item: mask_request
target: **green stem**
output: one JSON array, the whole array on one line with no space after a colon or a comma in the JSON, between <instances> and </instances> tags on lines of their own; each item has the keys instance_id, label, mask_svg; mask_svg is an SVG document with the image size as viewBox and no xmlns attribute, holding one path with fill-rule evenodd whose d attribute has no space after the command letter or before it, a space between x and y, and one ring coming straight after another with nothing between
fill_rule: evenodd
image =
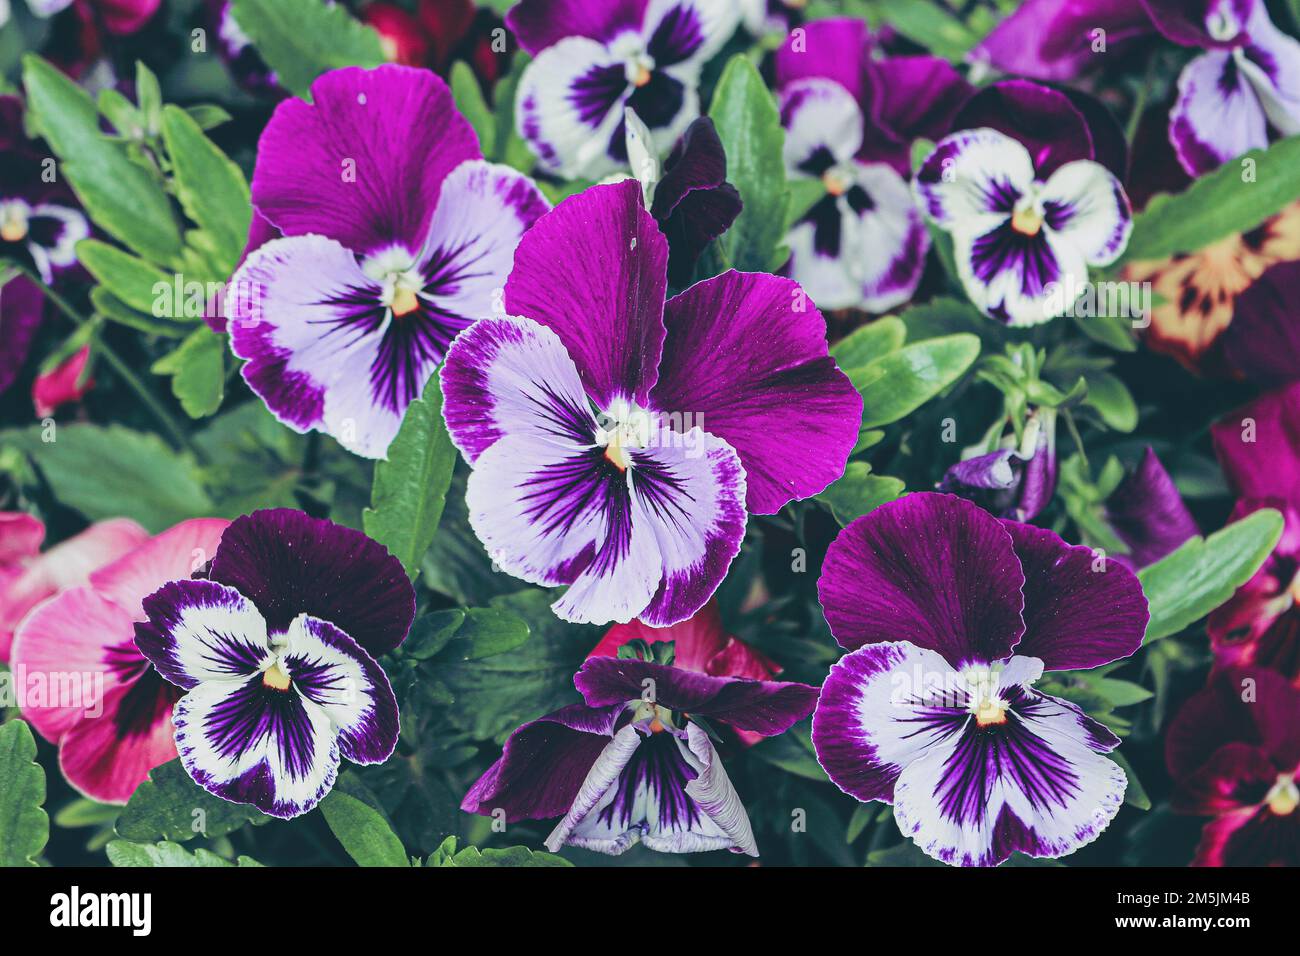
<instances>
[{"instance_id":1,"label":"green stem","mask_svg":"<svg viewBox=\"0 0 1300 956\"><path fill-rule=\"evenodd\" d=\"M1145 111L1150 88L1155 78L1155 71L1154 67L1159 57L1152 56L1142 83L1137 90L1133 106L1125 131L1125 137L1131 148L1135 138L1143 115Z\"/></svg>"},{"instance_id":2,"label":"green stem","mask_svg":"<svg viewBox=\"0 0 1300 956\"><path fill-rule=\"evenodd\" d=\"M205 457L160 401L113 348L100 336L96 336L96 343L100 354L157 419L177 447L189 450L201 460ZM85 327L93 321L86 318L61 295L48 285L37 275L25 268L20 269L66 317L79 327Z\"/></svg>"}]
</instances>

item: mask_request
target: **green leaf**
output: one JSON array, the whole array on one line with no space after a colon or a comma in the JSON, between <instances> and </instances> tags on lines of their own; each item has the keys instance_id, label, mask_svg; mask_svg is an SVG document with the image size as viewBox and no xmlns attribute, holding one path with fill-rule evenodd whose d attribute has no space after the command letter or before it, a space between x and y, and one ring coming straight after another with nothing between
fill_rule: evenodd
<instances>
[{"instance_id":1,"label":"green leaf","mask_svg":"<svg viewBox=\"0 0 1300 956\"><path fill-rule=\"evenodd\" d=\"M466 662L438 660L434 672L455 697L455 704L447 710L447 718L454 726L480 740L491 739L501 741L520 724L578 699L573 683L573 674L601 637L598 628L570 624L557 618L549 606L555 597L534 588L494 600L491 606L508 611L531 623L530 639L512 652Z\"/></svg>"},{"instance_id":2,"label":"green leaf","mask_svg":"<svg viewBox=\"0 0 1300 956\"><path fill-rule=\"evenodd\" d=\"M154 843L161 840L182 843L199 836L211 838L225 835L249 823L264 823L271 819L252 806L232 803L210 794L191 779L178 758L152 769L147 780L138 786L116 822L116 832L124 839L138 843Z\"/></svg>"},{"instance_id":3,"label":"green leaf","mask_svg":"<svg viewBox=\"0 0 1300 956\"><path fill-rule=\"evenodd\" d=\"M1132 432L1138 425L1138 408L1130 392L1122 380L1113 374L1105 373L1091 373L1086 376L1088 391L1083 404L1096 410L1107 426L1113 430L1125 433Z\"/></svg>"},{"instance_id":4,"label":"green leaf","mask_svg":"<svg viewBox=\"0 0 1300 956\"><path fill-rule=\"evenodd\" d=\"M203 132L199 124L181 108L169 104L163 111L161 132L172 167L174 188L186 215L202 229L203 236L189 238L212 255L212 259L219 271L218 279L224 280L233 273L244 248L252 215L249 187L241 170Z\"/></svg>"},{"instance_id":5,"label":"green leaf","mask_svg":"<svg viewBox=\"0 0 1300 956\"><path fill-rule=\"evenodd\" d=\"M522 51L516 51L509 73L498 81L493 91L493 114L496 131L494 137L495 152L490 157L495 161L504 163L527 175L536 163L536 157L517 131L515 106L518 87L523 72L531 58Z\"/></svg>"},{"instance_id":6,"label":"green leaf","mask_svg":"<svg viewBox=\"0 0 1300 956\"><path fill-rule=\"evenodd\" d=\"M981 36L952 13L936 4L919 3L914 0L877 0L877 9L880 17L899 33L938 56L945 58L954 64L962 64L969 53L981 40Z\"/></svg>"},{"instance_id":7,"label":"green leaf","mask_svg":"<svg viewBox=\"0 0 1300 956\"><path fill-rule=\"evenodd\" d=\"M105 849L112 866L133 868L160 867L203 868L258 867L262 865L252 858L241 855L234 864L207 849L197 848L192 853L174 842L141 843L118 839L111 841Z\"/></svg>"},{"instance_id":8,"label":"green leaf","mask_svg":"<svg viewBox=\"0 0 1300 956\"><path fill-rule=\"evenodd\" d=\"M529 625L517 615L501 608L475 608L466 611L463 622L455 632L446 647L447 653L462 661L475 661L512 651L525 643L530 635Z\"/></svg>"},{"instance_id":9,"label":"green leaf","mask_svg":"<svg viewBox=\"0 0 1300 956\"><path fill-rule=\"evenodd\" d=\"M946 389L964 374L979 355L981 342L975 335L963 333L913 343L857 368L845 370L862 394L864 405L862 428L870 429L900 420Z\"/></svg>"},{"instance_id":10,"label":"green leaf","mask_svg":"<svg viewBox=\"0 0 1300 956\"><path fill-rule=\"evenodd\" d=\"M61 161L59 172L67 179L94 223L144 257L156 263L171 263L180 254L182 241L175 215L161 182L129 157L124 146L111 140L100 131L98 110L87 93L49 63L32 53L23 58L23 74L30 117Z\"/></svg>"},{"instance_id":11,"label":"green leaf","mask_svg":"<svg viewBox=\"0 0 1300 956\"><path fill-rule=\"evenodd\" d=\"M1150 798L1129 761L1120 751L1116 750L1109 755L1124 771L1128 779L1128 786L1125 796L1125 803L1143 810L1149 810L1153 807Z\"/></svg>"},{"instance_id":12,"label":"green leaf","mask_svg":"<svg viewBox=\"0 0 1300 956\"><path fill-rule=\"evenodd\" d=\"M828 505L841 525L846 525L853 520L901 496L905 486L900 479L870 474L871 467L868 463L855 461L849 463L843 476L818 495L817 499Z\"/></svg>"},{"instance_id":13,"label":"green leaf","mask_svg":"<svg viewBox=\"0 0 1300 956\"><path fill-rule=\"evenodd\" d=\"M907 328L900 318L890 316L879 319L857 329L841 340L829 351L841 368L850 368L865 365L882 356L895 351L902 346L907 337Z\"/></svg>"},{"instance_id":14,"label":"green leaf","mask_svg":"<svg viewBox=\"0 0 1300 956\"><path fill-rule=\"evenodd\" d=\"M157 319L128 306L115 296L104 286L100 285L91 290L90 299L97 315L148 335L172 338L183 338L189 335L194 327L192 322L184 325L163 319Z\"/></svg>"},{"instance_id":15,"label":"green leaf","mask_svg":"<svg viewBox=\"0 0 1300 956\"><path fill-rule=\"evenodd\" d=\"M328 5L322 0L233 0L231 14L276 75L279 83L297 96L308 98L312 81L321 74L335 68L354 65L373 67L385 62L378 34L352 17L343 5Z\"/></svg>"},{"instance_id":16,"label":"green leaf","mask_svg":"<svg viewBox=\"0 0 1300 956\"><path fill-rule=\"evenodd\" d=\"M1147 644L1178 632L1227 601L1238 588L1252 577L1277 544L1283 529L1281 513L1271 509L1261 509L1207 537L1192 538L1171 554L1140 571L1138 576L1149 603L1151 616L1144 640Z\"/></svg>"},{"instance_id":17,"label":"green leaf","mask_svg":"<svg viewBox=\"0 0 1300 956\"><path fill-rule=\"evenodd\" d=\"M784 134L775 100L752 62L739 53L728 62L715 90L709 115L715 124L727 156L728 180L739 190L744 207L731 227L718 241L731 266L740 271L766 271L782 264L775 261L784 234L790 195L786 182L783 157Z\"/></svg>"},{"instance_id":18,"label":"green leaf","mask_svg":"<svg viewBox=\"0 0 1300 956\"><path fill-rule=\"evenodd\" d=\"M480 849L470 846L457 851L457 839L453 836L446 839L442 844L425 862L425 867L569 867L574 865L563 858L550 853L536 852L521 846L502 849Z\"/></svg>"},{"instance_id":19,"label":"green leaf","mask_svg":"<svg viewBox=\"0 0 1300 956\"><path fill-rule=\"evenodd\" d=\"M387 460L376 461L370 507L363 515L364 531L396 556L413 580L418 575L421 561L433 540L443 512L457 454L448 434L442 416L442 398L438 374L433 374L426 385L423 396L408 407L398 432L388 449Z\"/></svg>"},{"instance_id":20,"label":"green leaf","mask_svg":"<svg viewBox=\"0 0 1300 956\"><path fill-rule=\"evenodd\" d=\"M1226 236L1249 231L1300 197L1300 137L1293 137L1275 143L1266 149L1253 150L1198 179L1181 194L1157 195L1135 219L1133 232L1122 261L1159 260L1178 254L1199 250ZM1253 163L1254 181L1242 181L1249 166Z\"/></svg>"},{"instance_id":21,"label":"green leaf","mask_svg":"<svg viewBox=\"0 0 1300 956\"><path fill-rule=\"evenodd\" d=\"M119 516L132 517L154 534L189 518L213 514L214 505L198 481L193 459L168 447L157 435L132 431L119 425L102 426L75 423L57 426L51 442L42 441L43 429L0 433L0 445L11 444L32 456L49 482L57 500L93 521Z\"/></svg>"},{"instance_id":22,"label":"green leaf","mask_svg":"<svg viewBox=\"0 0 1300 956\"><path fill-rule=\"evenodd\" d=\"M170 315L159 315L156 307L159 297L159 284L170 293L175 279L142 258L95 239L84 239L75 246L78 260L104 288L124 304L137 311L152 315L156 318L174 318Z\"/></svg>"},{"instance_id":23,"label":"green leaf","mask_svg":"<svg viewBox=\"0 0 1300 956\"><path fill-rule=\"evenodd\" d=\"M37 858L46 845L49 834L49 819L43 807L46 795L45 771L36 762L36 742L26 722L16 719L0 725L0 867L35 866Z\"/></svg>"},{"instance_id":24,"label":"green leaf","mask_svg":"<svg viewBox=\"0 0 1300 956\"><path fill-rule=\"evenodd\" d=\"M458 110L470 123L478 137L481 151L484 156L494 156L497 130L495 118L483 95L479 82L472 69L465 62L457 60L453 65L450 74L450 88Z\"/></svg>"},{"instance_id":25,"label":"green leaf","mask_svg":"<svg viewBox=\"0 0 1300 956\"><path fill-rule=\"evenodd\" d=\"M155 374L172 375L172 390L185 412L192 418L201 418L214 414L220 406L224 395L225 375L224 359L226 352L225 339L212 331L207 325L201 325L174 351L156 361L151 369Z\"/></svg>"},{"instance_id":26,"label":"green leaf","mask_svg":"<svg viewBox=\"0 0 1300 956\"><path fill-rule=\"evenodd\" d=\"M331 830L347 852L361 867L408 867L410 863L401 842L380 813L357 798L334 789L321 801L320 808Z\"/></svg>"}]
</instances>

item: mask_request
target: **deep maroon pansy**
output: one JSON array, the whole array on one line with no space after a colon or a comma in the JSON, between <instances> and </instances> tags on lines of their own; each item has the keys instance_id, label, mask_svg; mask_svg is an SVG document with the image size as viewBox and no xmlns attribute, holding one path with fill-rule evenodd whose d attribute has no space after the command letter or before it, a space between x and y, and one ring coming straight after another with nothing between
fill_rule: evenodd
<instances>
[{"instance_id":1,"label":"deep maroon pansy","mask_svg":"<svg viewBox=\"0 0 1300 956\"><path fill-rule=\"evenodd\" d=\"M566 179L597 179L627 166L623 110L630 106L650 130L657 152L667 152L699 113L698 83L701 68L734 33L740 15L732 0L611 0L595 5L576 0L522 0L507 13L507 23L523 48L534 58L524 70L517 95L516 127L545 171Z\"/></svg>"},{"instance_id":2,"label":"deep maroon pansy","mask_svg":"<svg viewBox=\"0 0 1300 956\"><path fill-rule=\"evenodd\" d=\"M782 672L781 666L762 653L727 632L723 624L717 600L713 599L691 618L668 627L656 628L637 620L612 626L587 657L619 657L619 649L637 640L652 648L657 644L671 643L673 647L673 667L717 677L738 677L759 680L772 680ZM746 744L756 743L762 735L747 731L736 731L737 737Z\"/></svg>"},{"instance_id":3,"label":"deep maroon pansy","mask_svg":"<svg viewBox=\"0 0 1300 956\"><path fill-rule=\"evenodd\" d=\"M483 161L471 126L456 110L447 84L426 70L388 65L372 70L347 68L326 73L313 83L311 104L295 98L281 102L261 136L251 190L255 211L254 242L282 233L249 253L230 283L225 307L234 353L247 360L241 375L279 420L297 431L323 430L357 455L383 457L410 402L419 396L456 334L480 316L491 314L521 234L550 206L533 183L513 169Z\"/></svg>"},{"instance_id":4,"label":"deep maroon pansy","mask_svg":"<svg viewBox=\"0 0 1300 956\"><path fill-rule=\"evenodd\" d=\"M1171 723L1166 736L1166 762L1176 785L1172 806L1178 811L1212 818L1204 826L1192 865L1213 867L1234 866L1300 865L1300 791L1296 781L1300 768L1300 691L1275 674L1259 668L1234 668L1214 674L1206 688L1188 700Z\"/></svg>"},{"instance_id":5,"label":"deep maroon pansy","mask_svg":"<svg viewBox=\"0 0 1300 956\"><path fill-rule=\"evenodd\" d=\"M784 157L790 178L818 180L826 191L791 229L789 272L823 308L857 307L881 313L910 299L921 279L930 240L907 184L912 140L942 135L971 89L946 61L928 56L896 57L874 60L870 56L871 40L864 22L851 19L829 19L812 22L791 35L776 53L775 68L782 122L786 130Z\"/></svg>"},{"instance_id":6,"label":"deep maroon pansy","mask_svg":"<svg viewBox=\"0 0 1300 956\"><path fill-rule=\"evenodd\" d=\"M1296 316L1296 304L1300 299L1300 262L1288 261L1271 266L1237 298L1232 320L1222 337L1224 356L1233 370L1251 382L1264 387L1274 387L1300 380L1300 323Z\"/></svg>"},{"instance_id":7,"label":"deep maroon pansy","mask_svg":"<svg viewBox=\"0 0 1300 956\"><path fill-rule=\"evenodd\" d=\"M667 242L645 207L639 182L626 180L573 195L539 220L520 242L505 290L505 315L478 320L457 338L440 373L449 435L473 468L466 493L470 524L500 568L531 583L569 588L553 607L561 618L583 623L625 622L635 617L659 627L687 619L711 597L741 545L748 512L773 513L790 501L816 494L842 474L860 425L861 397L828 354L824 320L795 283L775 276L730 271L692 286L665 303Z\"/></svg>"},{"instance_id":8,"label":"deep maroon pansy","mask_svg":"<svg viewBox=\"0 0 1300 956\"><path fill-rule=\"evenodd\" d=\"M585 703L568 706L524 725L511 734L500 757L470 789L461 805L466 812L490 815L503 811L507 822L563 817L545 842L553 853L567 844L617 856L639 841L653 851L676 853L723 849L758 857L758 851L746 810L730 781L702 721L764 736L780 734L812 711L817 689L803 684L711 676L638 659L594 657L587 660L574 678Z\"/></svg>"},{"instance_id":9,"label":"deep maroon pansy","mask_svg":"<svg viewBox=\"0 0 1300 956\"><path fill-rule=\"evenodd\" d=\"M849 652L836 663L824 684L813 720L813 741L820 763L836 786L859 800L892 803L899 829L929 855L953 866L997 865L1017 851L1033 857L1062 857L1097 838L1119 810L1128 780L1119 765L1101 756L1117 748L1120 739L1076 706L1032 688L1045 671L1096 667L1132 655L1141 644L1149 614L1140 584L1129 570L1085 547L1069 546L1051 531L997 519L963 498L920 492L887 504L847 525L828 550L818 591L832 634Z\"/></svg>"},{"instance_id":10,"label":"deep maroon pansy","mask_svg":"<svg viewBox=\"0 0 1300 956\"><path fill-rule=\"evenodd\" d=\"M204 579L172 580L143 600L147 621L136 625L134 642L162 677L182 690L173 715L176 746L186 770L203 788L231 802L252 804L267 814L287 818L310 811L332 788L342 757L359 764L382 763L391 755L398 737L398 709L388 679L374 658L404 641L414 615L414 592L400 563L380 545L359 532L288 509L258 511L233 522L223 536Z\"/></svg>"}]
</instances>

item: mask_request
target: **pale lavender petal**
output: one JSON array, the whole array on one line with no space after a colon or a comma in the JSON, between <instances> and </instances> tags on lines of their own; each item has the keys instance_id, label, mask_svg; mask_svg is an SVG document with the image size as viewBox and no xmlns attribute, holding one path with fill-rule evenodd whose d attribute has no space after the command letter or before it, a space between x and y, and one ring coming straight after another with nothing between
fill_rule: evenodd
<instances>
[{"instance_id":1,"label":"pale lavender petal","mask_svg":"<svg viewBox=\"0 0 1300 956\"><path fill-rule=\"evenodd\" d=\"M545 841L547 849L554 852L573 841L574 834L595 810L595 815L578 837L577 845L602 852L616 855L635 843L639 835L638 831L613 820L601 825L599 811L614 802L616 784L642 744L642 736L635 726L628 725L619 730L606 744L588 772L565 815ZM631 799L617 809L631 810Z\"/></svg>"},{"instance_id":2,"label":"pale lavender petal","mask_svg":"<svg viewBox=\"0 0 1300 956\"><path fill-rule=\"evenodd\" d=\"M780 99L781 120L786 132L783 153L787 170L791 176L819 178L834 165L847 162L856 155L863 142L863 116L859 104L843 86L831 80L815 77L797 81L782 88Z\"/></svg>"},{"instance_id":3,"label":"pale lavender petal","mask_svg":"<svg viewBox=\"0 0 1300 956\"><path fill-rule=\"evenodd\" d=\"M135 624L136 646L168 681L188 690L203 682L221 682L235 686L262 672L273 660L265 622L254 603L232 588L214 581L200 580L171 581L143 601L143 610L149 620Z\"/></svg>"},{"instance_id":4,"label":"pale lavender petal","mask_svg":"<svg viewBox=\"0 0 1300 956\"><path fill-rule=\"evenodd\" d=\"M1198 176L1247 151L1268 145L1267 117L1258 97L1233 52L1220 50L1207 52L1186 65L1179 79L1179 97L1170 114L1170 137L1180 161L1190 175Z\"/></svg>"}]
</instances>

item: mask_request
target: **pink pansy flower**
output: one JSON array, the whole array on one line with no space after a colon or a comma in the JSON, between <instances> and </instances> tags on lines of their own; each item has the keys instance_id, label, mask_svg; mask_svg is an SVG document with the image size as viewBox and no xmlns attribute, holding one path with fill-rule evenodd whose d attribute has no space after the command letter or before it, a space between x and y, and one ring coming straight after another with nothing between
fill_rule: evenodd
<instances>
[{"instance_id":1,"label":"pink pansy flower","mask_svg":"<svg viewBox=\"0 0 1300 956\"><path fill-rule=\"evenodd\" d=\"M0 661L8 661L15 629L24 616L38 604L64 589L86 583L90 574L148 539L147 532L130 519L113 519L95 524L79 534L41 553L40 548L45 536L45 525L38 519L22 512L0 512Z\"/></svg>"},{"instance_id":2,"label":"pink pansy flower","mask_svg":"<svg viewBox=\"0 0 1300 956\"><path fill-rule=\"evenodd\" d=\"M70 784L86 796L103 803L125 803L152 768L177 757L171 714L180 691L158 675L134 644L134 623L146 621L141 602L167 582L188 577L212 558L228 521L207 518L188 520L140 544L110 564L90 574L86 585L66 589L31 612L20 624L14 637L12 663L22 714L39 734L59 747L59 766Z\"/></svg>"},{"instance_id":3,"label":"pink pansy flower","mask_svg":"<svg viewBox=\"0 0 1300 956\"><path fill-rule=\"evenodd\" d=\"M86 345L57 364L53 369L37 376L32 388L32 397L35 413L38 418L48 417L64 404L79 401L94 385L89 373L90 346Z\"/></svg>"}]
</instances>

